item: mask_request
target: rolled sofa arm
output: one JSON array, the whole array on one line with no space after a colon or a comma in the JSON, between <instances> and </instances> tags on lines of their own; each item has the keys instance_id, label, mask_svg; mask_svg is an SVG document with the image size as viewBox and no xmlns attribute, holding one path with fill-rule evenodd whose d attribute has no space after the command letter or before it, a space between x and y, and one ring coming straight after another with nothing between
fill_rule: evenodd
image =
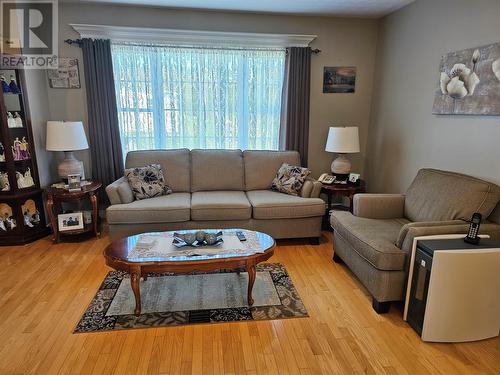
<instances>
[{"instance_id":1,"label":"rolled sofa arm","mask_svg":"<svg viewBox=\"0 0 500 375\"><path fill-rule=\"evenodd\" d=\"M311 178L307 178L303 185L301 190L300 192L300 196L306 198L317 198L320 196L321 186L322 188L322 183L316 180Z\"/></svg>"},{"instance_id":2,"label":"rolled sofa arm","mask_svg":"<svg viewBox=\"0 0 500 375\"><path fill-rule=\"evenodd\" d=\"M130 203L134 200L134 196L129 184L125 177L121 177L121 178L107 186L105 190L110 201L111 205L118 204Z\"/></svg>"},{"instance_id":3,"label":"rolled sofa arm","mask_svg":"<svg viewBox=\"0 0 500 375\"><path fill-rule=\"evenodd\" d=\"M461 222L456 224L448 224L451 222L442 222L446 225L422 226L414 226L409 228L400 247L405 253L410 254L412 249L413 243L415 237L448 234L462 234L466 235L470 224L457 220L454 222ZM490 235L492 239L499 240L500 236L500 225L495 223L483 223L480 227L480 234Z\"/></svg>"},{"instance_id":4,"label":"rolled sofa arm","mask_svg":"<svg viewBox=\"0 0 500 375\"><path fill-rule=\"evenodd\" d=\"M353 213L355 216L374 219L385 219L400 218L404 217L404 204L405 196L401 194L375 194L362 193L354 195L353 203Z\"/></svg>"}]
</instances>

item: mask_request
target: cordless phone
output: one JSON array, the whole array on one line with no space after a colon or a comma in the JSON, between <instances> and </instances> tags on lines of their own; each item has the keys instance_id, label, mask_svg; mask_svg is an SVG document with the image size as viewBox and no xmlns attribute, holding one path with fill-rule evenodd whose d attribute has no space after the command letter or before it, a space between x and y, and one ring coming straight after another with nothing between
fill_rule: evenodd
<instances>
[{"instance_id":1,"label":"cordless phone","mask_svg":"<svg viewBox=\"0 0 500 375\"><path fill-rule=\"evenodd\" d=\"M474 213L471 220L470 219L470 224L467 236L464 239L465 242L473 244L478 244L480 239L479 237L478 237L480 224L482 219L482 215L479 213Z\"/></svg>"}]
</instances>

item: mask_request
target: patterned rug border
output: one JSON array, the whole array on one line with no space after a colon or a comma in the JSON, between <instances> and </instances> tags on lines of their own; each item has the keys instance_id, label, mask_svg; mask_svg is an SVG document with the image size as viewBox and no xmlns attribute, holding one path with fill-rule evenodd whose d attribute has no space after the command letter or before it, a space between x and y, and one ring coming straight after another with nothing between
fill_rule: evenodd
<instances>
[{"instance_id":1,"label":"patterned rug border","mask_svg":"<svg viewBox=\"0 0 500 375\"><path fill-rule=\"evenodd\" d=\"M116 330L154 328L180 326L192 324L211 324L247 321L271 320L309 317L308 313L284 265L280 263L260 263L256 268L257 272L269 271L282 305L251 307L228 308L205 310L192 310L169 312L158 312L141 314L138 318L134 314L105 316L115 296L122 281L131 277L128 273L121 271L109 271L73 332L78 333L103 332ZM188 274L208 274L237 272L233 269L208 272L197 272ZM183 275L169 273L157 274L151 273L147 277L170 276L176 276Z\"/></svg>"}]
</instances>

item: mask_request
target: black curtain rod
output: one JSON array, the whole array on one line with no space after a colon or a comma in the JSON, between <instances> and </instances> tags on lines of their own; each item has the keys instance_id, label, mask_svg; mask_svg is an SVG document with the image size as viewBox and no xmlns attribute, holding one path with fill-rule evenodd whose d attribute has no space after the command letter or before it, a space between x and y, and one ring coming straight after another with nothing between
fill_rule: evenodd
<instances>
[{"instance_id":1,"label":"black curtain rod","mask_svg":"<svg viewBox=\"0 0 500 375\"><path fill-rule=\"evenodd\" d=\"M311 53L316 54L318 54L322 52L320 49L313 49L312 48Z\"/></svg>"}]
</instances>

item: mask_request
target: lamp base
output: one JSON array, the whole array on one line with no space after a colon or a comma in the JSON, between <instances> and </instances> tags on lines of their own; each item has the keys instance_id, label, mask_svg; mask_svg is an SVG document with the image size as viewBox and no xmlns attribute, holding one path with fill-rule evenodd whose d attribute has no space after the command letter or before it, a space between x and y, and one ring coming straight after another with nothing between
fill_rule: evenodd
<instances>
[{"instance_id":1,"label":"lamp base","mask_svg":"<svg viewBox=\"0 0 500 375\"><path fill-rule=\"evenodd\" d=\"M82 180L84 179L84 169L83 162L76 159L72 151L65 151L65 159L60 162L58 166L58 175L66 184L68 179L68 175L79 174Z\"/></svg>"},{"instance_id":2,"label":"lamp base","mask_svg":"<svg viewBox=\"0 0 500 375\"><path fill-rule=\"evenodd\" d=\"M331 166L332 174L336 177L336 181L344 181L348 179L351 169L351 163L349 159L347 158L342 154L341 154L332 162Z\"/></svg>"}]
</instances>

